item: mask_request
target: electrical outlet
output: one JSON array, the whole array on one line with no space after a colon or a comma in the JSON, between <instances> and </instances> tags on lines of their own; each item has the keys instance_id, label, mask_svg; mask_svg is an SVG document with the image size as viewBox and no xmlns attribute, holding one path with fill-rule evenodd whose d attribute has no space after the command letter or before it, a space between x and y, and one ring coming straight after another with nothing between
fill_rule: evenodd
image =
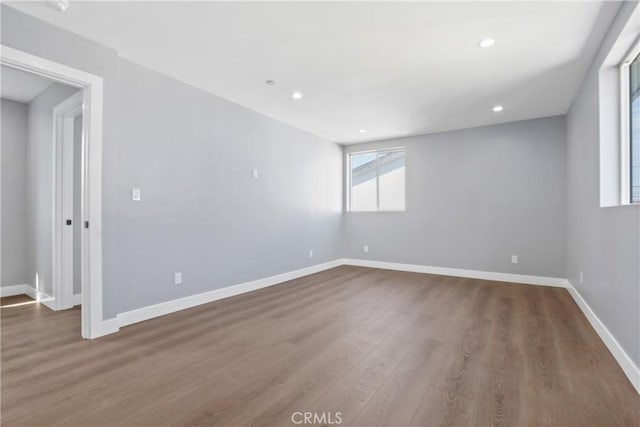
<instances>
[{"instance_id":1,"label":"electrical outlet","mask_svg":"<svg viewBox=\"0 0 640 427\"><path fill-rule=\"evenodd\" d=\"M511 263L514 264L518 264L519 260L518 261L518 256L516 255L512 255L511 258Z\"/></svg>"},{"instance_id":2,"label":"electrical outlet","mask_svg":"<svg viewBox=\"0 0 640 427\"><path fill-rule=\"evenodd\" d=\"M133 188L131 191L132 200L135 201L140 201L141 199L141 190L138 188Z\"/></svg>"},{"instance_id":3,"label":"electrical outlet","mask_svg":"<svg viewBox=\"0 0 640 427\"><path fill-rule=\"evenodd\" d=\"M313 250L309 250L309 258L313 258Z\"/></svg>"},{"instance_id":4,"label":"electrical outlet","mask_svg":"<svg viewBox=\"0 0 640 427\"><path fill-rule=\"evenodd\" d=\"M259 175L258 169L254 168L252 171L252 175L254 179L256 179L260 176Z\"/></svg>"},{"instance_id":5,"label":"electrical outlet","mask_svg":"<svg viewBox=\"0 0 640 427\"><path fill-rule=\"evenodd\" d=\"M181 285L183 282L182 274L181 272L178 272L174 273L174 284L177 285Z\"/></svg>"},{"instance_id":6,"label":"electrical outlet","mask_svg":"<svg viewBox=\"0 0 640 427\"><path fill-rule=\"evenodd\" d=\"M584 277L582 270L579 274L579 282L582 283L583 283Z\"/></svg>"},{"instance_id":7,"label":"electrical outlet","mask_svg":"<svg viewBox=\"0 0 640 427\"><path fill-rule=\"evenodd\" d=\"M364 245L363 251L366 253L370 252L369 251L369 249L368 245Z\"/></svg>"}]
</instances>

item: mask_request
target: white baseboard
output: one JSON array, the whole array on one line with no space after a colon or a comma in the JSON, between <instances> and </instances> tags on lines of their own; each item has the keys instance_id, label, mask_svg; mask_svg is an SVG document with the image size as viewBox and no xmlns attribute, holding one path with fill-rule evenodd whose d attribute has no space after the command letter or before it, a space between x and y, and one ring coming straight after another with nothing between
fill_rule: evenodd
<instances>
[{"instance_id":1,"label":"white baseboard","mask_svg":"<svg viewBox=\"0 0 640 427\"><path fill-rule=\"evenodd\" d=\"M25 285L24 292L24 294L28 295L31 299L36 300L38 300L39 292L34 288L29 285ZM42 294L45 295L47 294Z\"/></svg>"},{"instance_id":2,"label":"white baseboard","mask_svg":"<svg viewBox=\"0 0 640 427\"><path fill-rule=\"evenodd\" d=\"M31 288L28 284L20 284L18 285L4 286L0 287L0 297L6 297L25 294L28 292L27 288Z\"/></svg>"},{"instance_id":3,"label":"white baseboard","mask_svg":"<svg viewBox=\"0 0 640 427\"><path fill-rule=\"evenodd\" d=\"M34 288L28 285L25 293L31 298L37 301L52 310L56 310L55 303L55 299L51 296L43 292L39 292Z\"/></svg>"},{"instance_id":4,"label":"white baseboard","mask_svg":"<svg viewBox=\"0 0 640 427\"><path fill-rule=\"evenodd\" d=\"M343 259L343 264L348 265L402 271L470 278L515 283L559 287L567 287L566 279L562 278L504 273L472 270L453 268L387 262L357 259Z\"/></svg>"},{"instance_id":5,"label":"white baseboard","mask_svg":"<svg viewBox=\"0 0 640 427\"><path fill-rule=\"evenodd\" d=\"M116 319L118 328L179 311L203 304L264 288L312 274L337 267L343 264L343 260L338 260L328 262L273 276L206 292L169 301L141 308L118 314ZM105 320L105 330L111 330L115 332L113 323L114 319Z\"/></svg>"},{"instance_id":6,"label":"white baseboard","mask_svg":"<svg viewBox=\"0 0 640 427\"><path fill-rule=\"evenodd\" d=\"M569 281L567 281L567 289L596 332L600 337L616 360L631 383L640 395L640 369L633 361L616 339L587 303Z\"/></svg>"},{"instance_id":7,"label":"white baseboard","mask_svg":"<svg viewBox=\"0 0 640 427\"><path fill-rule=\"evenodd\" d=\"M51 296L42 292L37 291L35 288L27 284L22 284L20 285L16 285L10 286L0 287L0 296L4 297L9 296L21 295L24 294L37 301L43 304L47 307L53 310L55 309L54 302L54 298Z\"/></svg>"},{"instance_id":8,"label":"white baseboard","mask_svg":"<svg viewBox=\"0 0 640 427\"><path fill-rule=\"evenodd\" d=\"M41 293L40 292L41 295L39 300L38 301L50 309L55 311L56 309L55 302L54 298L45 294Z\"/></svg>"},{"instance_id":9,"label":"white baseboard","mask_svg":"<svg viewBox=\"0 0 640 427\"><path fill-rule=\"evenodd\" d=\"M103 335L115 333L122 327L218 300L274 285L343 265L347 265L441 275L526 284L567 288L570 293L593 327L619 364L639 394L640 392L640 371L618 342L567 279L561 278L481 271L450 268L355 259L340 259L333 261L261 279L177 299L118 314L115 318L103 321Z\"/></svg>"},{"instance_id":10,"label":"white baseboard","mask_svg":"<svg viewBox=\"0 0 640 427\"><path fill-rule=\"evenodd\" d=\"M98 338L102 336L117 333L119 330L118 318L111 318L113 319L104 320L102 323L102 330L100 334L95 336L94 338Z\"/></svg>"},{"instance_id":11,"label":"white baseboard","mask_svg":"<svg viewBox=\"0 0 640 427\"><path fill-rule=\"evenodd\" d=\"M427 266L352 259L340 259L333 261L253 281L214 290L161 303L118 314L116 318L109 319L104 321L104 331L117 332L119 328L200 305L281 283L342 265L348 265L435 274L491 280L509 282L561 287L566 287L566 280L558 278L502 273Z\"/></svg>"}]
</instances>

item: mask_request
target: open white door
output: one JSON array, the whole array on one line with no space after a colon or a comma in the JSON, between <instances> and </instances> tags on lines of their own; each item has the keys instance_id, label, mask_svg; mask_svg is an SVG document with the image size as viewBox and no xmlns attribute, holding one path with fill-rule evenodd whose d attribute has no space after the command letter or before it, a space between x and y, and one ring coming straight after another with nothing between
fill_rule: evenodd
<instances>
[{"instance_id":1,"label":"open white door","mask_svg":"<svg viewBox=\"0 0 640 427\"><path fill-rule=\"evenodd\" d=\"M56 310L68 309L74 307L73 294L74 272L74 229L83 230L74 227L74 223L82 218L74 218L74 170L75 166L74 155L74 118L82 114L83 97L82 90L54 108L54 146L55 150L54 205L53 272L53 290Z\"/></svg>"}]
</instances>

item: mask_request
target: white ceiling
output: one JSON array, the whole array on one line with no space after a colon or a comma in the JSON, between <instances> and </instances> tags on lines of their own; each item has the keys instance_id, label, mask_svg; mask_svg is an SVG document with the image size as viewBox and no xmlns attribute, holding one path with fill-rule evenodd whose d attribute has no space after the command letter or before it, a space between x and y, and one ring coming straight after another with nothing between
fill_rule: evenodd
<instances>
[{"instance_id":1,"label":"white ceiling","mask_svg":"<svg viewBox=\"0 0 640 427\"><path fill-rule=\"evenodd\" d=\"M27 104L34 98L45 90L53 82L46 78L2 65L0 68L0 97L3 98Z\"/></svg>"},{"instance_id":2,"label":"white ceiling","mask_svg":"<svg viewBox=\"0 0 640 427\"><path fill-rule=\"evenodd\" d=\"M72 2L64 14L46 6L45 2L9 2L13 7L118 50L121 56L264 114L333 141L349 143L477 126L565 113L602 38L620 5L616 2L277 2ZM498 40L492 48L480 49L475 45L486 36ZM304 93L304 99L295 102L290 95L295 89ZM495 103L504 105L504 112L497 114L491 111ZM269 79L277 81L273 87L263 83Z\"/></svg>"}]
</instances>

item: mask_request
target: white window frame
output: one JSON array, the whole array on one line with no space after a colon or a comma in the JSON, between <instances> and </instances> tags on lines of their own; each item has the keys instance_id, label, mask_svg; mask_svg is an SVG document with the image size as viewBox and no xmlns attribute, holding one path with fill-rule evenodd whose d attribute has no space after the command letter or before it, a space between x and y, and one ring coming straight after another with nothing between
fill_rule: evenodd
<instances>
[{"instance_id":1,"label":"white window frame","mask_svg":"<svg viewBox=\"0 0 640 427\"><path fill-rule=\"evenodd\" d=\"M347 177L346 181L347 187L346 192L347 196L346 201L347 212L361 213L374 212L405 212L407 205L407 194L406 171L406 163L407 159L405 147L401 146L397 147L350 152L346 153L346 171ZM400 209L380 209L379 176L378 165L377 160L381 153L394 152L400 152L404 152L405 160L404 197L404 208ZM370 153L376 153L376 210L356 210L352 209L351 204L352 177L351 160L351 155L367 154Z\"/></svg>"},{"instance_id":2,"label":"white window frame","mask_svg":"<svg viewBox=\"0 0 640 427\"><path fill-rule=\"evenodd\" d=\"M620 188L621 204L637 204L640 202L632 202L631 199L631 150L631 146L630 97L630 76L629 72L630 66L633 61L640 53L640 40L637 40L620 65L620 138L621 142L620 151L621 158L620 159Z\"/></svg>"}]
</instances>

